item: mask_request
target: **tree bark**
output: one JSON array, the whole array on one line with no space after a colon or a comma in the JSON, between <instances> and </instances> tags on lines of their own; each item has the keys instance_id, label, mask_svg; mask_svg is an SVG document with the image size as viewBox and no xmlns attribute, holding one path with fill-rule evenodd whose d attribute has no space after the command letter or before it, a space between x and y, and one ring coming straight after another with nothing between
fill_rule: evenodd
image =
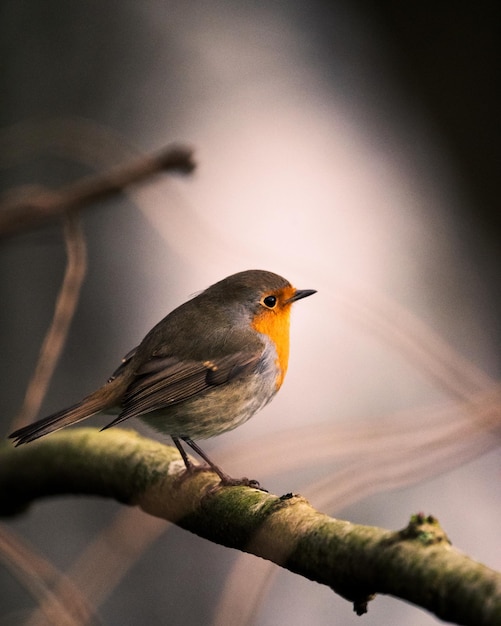
<instances>
[{"instance_id":1,"label":"tree bark","mask_svg":"<svg viewBox=\"0 0 501 626\"><path fill-rule=\"evenodd\" d=\"M260 556L296 573L328 586L354 604L355 610L360 614L366 611L368 601L377 593L389 594L427 609L445 621L474 626L492 626L501 624L501 575L464 555L453 547L436 519L421 514L413 515L407 527L399 531L390 531L335 519L316 511L302 496L289 494L279 497L260 490L242 486L220 487L218 477L210 471L196 472L187 476L177 450L120 428L104 432L88 428L66 430L20 448L5 444L0 448L0 513L4 516L19 514L38 498L67 494L88 494L110 497L129 505L138 506L147 513L170 521L206 539Z\"/></svg>"}]
</instances>

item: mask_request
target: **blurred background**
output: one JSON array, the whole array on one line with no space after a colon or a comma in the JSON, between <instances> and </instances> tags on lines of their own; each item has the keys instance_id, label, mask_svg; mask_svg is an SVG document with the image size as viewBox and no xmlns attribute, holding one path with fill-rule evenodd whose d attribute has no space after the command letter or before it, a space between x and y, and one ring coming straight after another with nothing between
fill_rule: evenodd
<instances>
[{"instance_id":1,"label":"blurred background","mask_svg":"<svg viewBox=\"0 0 501 626\"><path fill-rule=\"evenodd\" d=\"M198 168L192 177L158 176L147 185L82 212L88 259L87 275L65 349L40 415L73 403L105 381L121 359L159 319L191 295L232 272L259 267L282 274L296 286L319 291L293 311L289 376L275 401L244 426L203 445L230 475L250 475L274 493L299 492L323 512L355 522L399 529L419 510L437 516L455 546L494 569L501 569L498 534L501 512L499 439L501 432L499 393L501 323L498 98L499 23L493 2L466 3L309 1L161 2L47 0L43 2L3 0L0 6L1 59L0 140L0 181L3 192L28 183L56 187L177 141L194 146ZM249 556L243 556L106 500L66 498L36 503L27 514L3 524L11 545L31 545L31 556L70 576L99 624L311 624L432 625L440 620L393 598L377 597L363 619L330 590ZM67 259L59 223L1 241L1 421L6 436L19 410L52 314ZM0 624L44 624L28 580L6 565L0 571Z\"/></svg>"}]
</instances>

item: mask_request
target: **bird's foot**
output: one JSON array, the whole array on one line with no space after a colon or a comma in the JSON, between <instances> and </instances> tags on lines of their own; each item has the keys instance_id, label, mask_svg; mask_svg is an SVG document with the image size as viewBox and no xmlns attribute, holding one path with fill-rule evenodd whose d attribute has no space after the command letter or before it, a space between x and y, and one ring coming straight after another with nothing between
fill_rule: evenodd
<instances>
[{"instance_id":1,"label":"bird's foot","mask_svg":"<svg viewBox=\"0 0 501 626\"><path fill-rule=\"evenodd\" d=\"M261 487L259 481L245 477L238 479L224 475L219 477L221 478L220 486L246 486L266 492L268 491Z\"/></svg>"}]
</instances>

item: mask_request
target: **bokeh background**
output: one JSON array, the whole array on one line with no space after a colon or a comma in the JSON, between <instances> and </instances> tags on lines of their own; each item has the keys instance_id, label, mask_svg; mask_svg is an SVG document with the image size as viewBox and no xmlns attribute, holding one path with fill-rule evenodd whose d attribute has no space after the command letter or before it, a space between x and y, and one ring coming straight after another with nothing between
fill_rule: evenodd
<instances>
[{"instance_id":1,"label":"bokeh background","mask_svg":"<svg viewBox=\"0 0 501 626\"><path fill-rule=\"evenodd\" d=\"M293 317L289 377L275 401L242 428L206 443L205 449L233 475L251 475L275 493L300 492L321 510L352 521L398 529L418 510L437 515L455 546L497 570L501 568L498 521L501 515L498 392L501 327L498 94L499 25L493 3L262 1L24 1L3 0L0 6L0 174L2 191L26 184L60 185L179 140L194 146L198 167L192 178L159 177L144 187L85 211L83 219L88 245L88 273L68 342L42 410L48 412L73 402L100 384L154 323L192 294L232 272L258 267L282 274L300 288L317 288L318 294L296 306ZM311 624L432 625L438 619L392 598L378 597L364 619L326 588L205 541L104 500L67 498L35 504L29 513L4 525L62 572L69 572L104 624ZM34 367L64 270L65 252L59 224L1 241L1 426L7 435ZM24 583L6 565L0 572L0 624L42 623Z\"/></svg>"}]
</instances>

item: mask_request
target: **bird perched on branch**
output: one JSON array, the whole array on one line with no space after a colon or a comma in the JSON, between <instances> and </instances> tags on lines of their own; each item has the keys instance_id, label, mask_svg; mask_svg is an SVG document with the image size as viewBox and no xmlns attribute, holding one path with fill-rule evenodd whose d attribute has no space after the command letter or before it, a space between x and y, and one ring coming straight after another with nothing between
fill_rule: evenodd
<instances>
[{"instance_id":1,"label":"bird perched on branch","mask_svg":"<svg viewBox=\"0 0 501 626\"><path fill-rule=\"evenodd\" d=\"M194 440L212 437L239 426L267 404L281 387L288 367L290 310L293 303L313 294L316 290L298 290L278 274L260 270L249 270L232 275L218 282L171 312L148 333L138 347L128 353L107 383L75 405L48 416L11 434L17 445L26 443L99 413L119 413L106 429L132 417L138 417L158 431L171 436L181 455L188 471L195 470L180 441L186 442L216 472L224 484L258 484L253 481L232 479L210 460Z\"/></svg>"}]
</instances>

